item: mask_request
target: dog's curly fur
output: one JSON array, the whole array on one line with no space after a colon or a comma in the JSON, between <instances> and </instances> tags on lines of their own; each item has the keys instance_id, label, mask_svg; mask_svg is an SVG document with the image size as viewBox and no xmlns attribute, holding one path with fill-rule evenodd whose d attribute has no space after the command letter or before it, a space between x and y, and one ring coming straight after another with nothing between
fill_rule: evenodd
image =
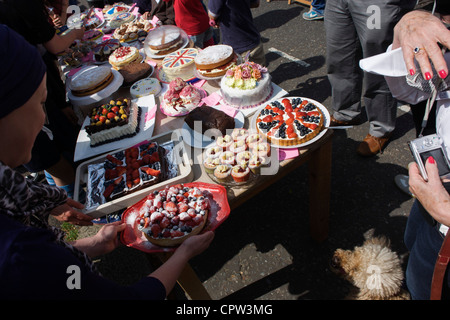
<instances>
[{"instance_id":1,"label":"dog's curly fur","mask_svg":"<svg viewBox=\"0 0 450 320\"><path fill-rule=\"evenodd\" d=\"M354 287L351 294L346 298L357 300L410 300L409 293L402 288L404 277L400 259L396 252L390 250L390 241L383 236L369 238L364 242L362 246L358 246L351 250L337 249L334 253L331 263L332 270L351 282Z\"/></svg>"}]
</instances>

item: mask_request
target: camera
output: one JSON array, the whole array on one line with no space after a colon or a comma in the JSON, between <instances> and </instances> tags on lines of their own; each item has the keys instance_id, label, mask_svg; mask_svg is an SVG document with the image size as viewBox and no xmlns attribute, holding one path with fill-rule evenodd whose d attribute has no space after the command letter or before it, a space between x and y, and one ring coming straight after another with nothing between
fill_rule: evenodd
<instances>
[{"instance_id":1,"label":"camera","mask_svg":"<svg viewBox=\"0 0 450 320\"><path fill-rule=\"evenodd\" d=\"M450 165L447 159L447 156L445 151L445 147L441 138L438 135L434 134L414 139L408 143L409 146L416 163L417 163L423 178L427 181L428 177L425 168L425 163L428 158L432 156L437 164L439 173L439 177L450 173Z\"/></svg>"}]
</instances>

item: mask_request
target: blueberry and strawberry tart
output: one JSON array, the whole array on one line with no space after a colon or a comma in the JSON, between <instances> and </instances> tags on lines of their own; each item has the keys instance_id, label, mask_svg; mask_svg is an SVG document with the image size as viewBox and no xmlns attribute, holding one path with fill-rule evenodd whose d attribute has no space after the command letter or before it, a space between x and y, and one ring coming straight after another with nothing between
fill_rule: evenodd
<instances>
[{"instance_id":1,"label":"blueberry and strawberry tart","mask_svg":"<svg viewBox=\"0 0 450 320\"><path fill-rule=\"evenodd\" d=\"M203 229L207 221L211 208L210 199L211 195L209 191L201 190L196 187L188 187L181 184L178 185L168 186L161 190L153 192L149 194L139 210L140 214L136 221L138 230L143 232L144 236L153 244L164 247L171 247L179 245L189 237L200 233Z\"/></svg>"},{"instance_id":2,"label":"blueberry and strawberry tart","mask_svg":"<svg viewBox=\"0 0 450 320\"><path fill-rule=\"evenodd\" d=\"M256 130L265 137L271 144L281 146L293 146L302 144L312 139L318 135L324 126L324 115L320 108L306 99L296 97L294 98L284 98L273 101L260 111L256 120Z\"/></svg>"},{"instance_id":3,"label":"blueberry and strawberry tart","mask_svg":"<svg viewBox=\"0 0 450 320\"><path fill-rule=\"evenodd\" d=\"M127 99L120 99L116 100L112 100L108 103L92 109L90 115L90 123L85 128L86 131L90 140L90 146L93 147L121 139L136 135L139 131L140 113L141 113L140 109L136 104L132 103Z\"/></svg>"}]
</instances>

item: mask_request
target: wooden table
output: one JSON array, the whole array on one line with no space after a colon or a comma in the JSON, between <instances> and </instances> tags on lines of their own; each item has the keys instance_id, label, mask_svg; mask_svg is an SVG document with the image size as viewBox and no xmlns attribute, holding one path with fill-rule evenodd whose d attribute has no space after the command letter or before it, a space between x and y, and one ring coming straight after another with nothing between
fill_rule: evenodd
<instances>
[{"instance_id":1,"label":"wooden table","mask_svg":"<svg viewBox=\"0 0 450 320\"><path fill-rule=\"evenodd\" d=\"M299 149L299 157L282 161L277 174L272 176L259 176L257 183L250 188L242 187L227 187L228 200L232 210L278 181L304 164L308 164L309 188L309 212L310 234L313 239L318 242L322 242L328 237L329 223L332 145L333 130L328 130L322 138L307 147ZM211 298L198 277L188 264L177 282L193 300L203 300ZM174 117L168 117L157 110L154 135L181 128L184 118ZM193 181L214 183L204 171L203 166L194 164L193 168L194 176ZM218 89L217 83L207 82L202 88L211 93ZM200 160L203 151L186 145L187 150L191 150L193 156ZM157 254L162 263L170 257L170 253ZM248 117L244 127L248 128L249 122Z\"/></svg>"},{"instance_id":2,"label":"wooden table","mask_svg":"<svg viewBox=\"0 0 450 320\"><path fill-rule=\"evenodd\" d=\"M328 237L331 175L332 139L333 131L328 129L324 136L314 143L304 148L299 148L299 156L294 158L281 161L278 172L274 175L261 175L255 184L250 187L227 187L227 195L231 210L236 208L298 168L304 164L308 164L309 187L309 201L309 211L310 235L316 242L322 242ZM211 298L200 280L188 264L177 282L193 300L203 300ZM185 117L169 117L163 114L158 108L155 119L154 136L181 128ZM194 174L193 181L213 183L200 164L203 149L193 148L185 143L186 148L197 161L193 161L192 169ZM210 94L219 89L218 81L208 81L201 87ZM121 88L111 97L113 98L129 96L129 88ZM155 254L161 264L170 257L171 253ZM248 128L250 118L246 118L244 127ZM155 100L159 106L160 97L158 96Z\"/></svg>"}]
</instances>

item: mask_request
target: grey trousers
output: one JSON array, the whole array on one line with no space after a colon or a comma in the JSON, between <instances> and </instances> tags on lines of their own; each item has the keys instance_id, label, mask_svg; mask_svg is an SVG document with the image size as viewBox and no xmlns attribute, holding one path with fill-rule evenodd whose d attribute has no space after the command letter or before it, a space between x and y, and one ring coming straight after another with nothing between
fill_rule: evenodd
<instances>
[{"instance_id":1,"label":"grey trousers","mask_svg":"<svg viewBox=\"0 0 450 320\"><path fill-rule=\"evenodd\" d=\"M403 15L414 8L416 0L333 0L326 2L324 23L325 23L327 51L327 71L332 90L332 116L338 120L348 121L360 115L363 98L368 120L370 124L369 133L374 136L381 137L393 131L395 127L397 106L397 101L392 97L384 77L364 72L359 68L359 59L372 56L386 51L387 47L392 43L393 35L393 28Z\"/></svg>"}]
</instances>

